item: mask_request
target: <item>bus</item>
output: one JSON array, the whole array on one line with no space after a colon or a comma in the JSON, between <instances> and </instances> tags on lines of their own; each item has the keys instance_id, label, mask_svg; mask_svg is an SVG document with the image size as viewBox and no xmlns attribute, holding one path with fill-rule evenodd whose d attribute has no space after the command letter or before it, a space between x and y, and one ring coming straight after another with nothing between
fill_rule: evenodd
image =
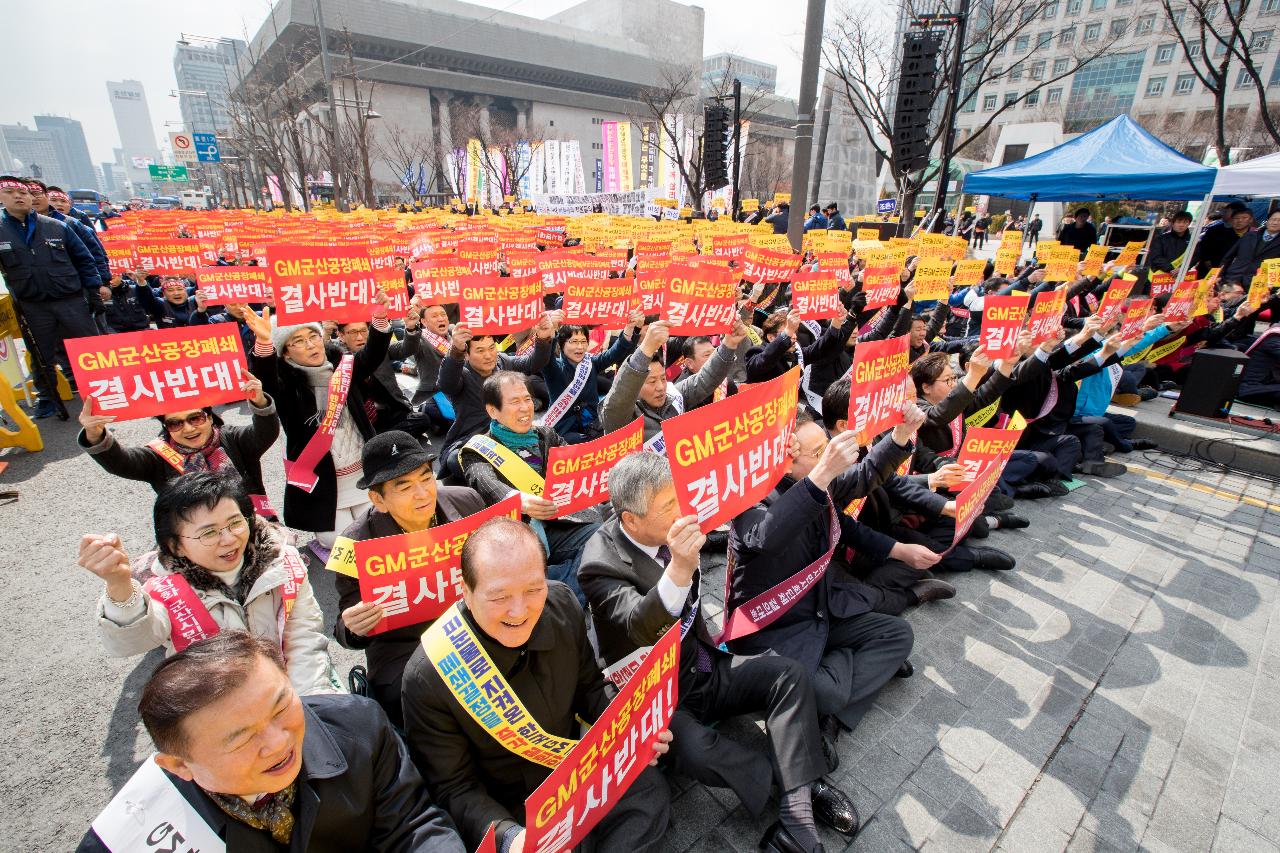
<instances>
[{"instance_id":1,"label":"bus","mask_svg":"<svg viewBox=\"0 0 1280 853\"><path fill-rule=\"evenodd\" d=\"M110 201L107 196L95 190L87 189L70 189L68 195L74 208L84 213L95 216L100 213L100 204Z\"/></svg>"},{"instance_id":2,"label":"bus","mask_svg":"<svg viewBox=\"0 0 1280 853\"><path fill-rule=\"evenodd\" d=\"M151 199L150 206L152 209L173 210L180 209L181 203L177 197L167 196L156 196Z\"/></svg>"}]
</instances>

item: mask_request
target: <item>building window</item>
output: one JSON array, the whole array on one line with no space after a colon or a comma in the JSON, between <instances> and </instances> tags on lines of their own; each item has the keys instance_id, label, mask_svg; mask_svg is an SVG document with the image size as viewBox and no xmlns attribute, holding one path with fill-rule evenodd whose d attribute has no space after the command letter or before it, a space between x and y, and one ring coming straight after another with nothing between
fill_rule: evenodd
<instances>
[{"instance_id":1,"label":"building window","mask_svg":"<svg viewBox=\"0 0 1280 853\"><path fill-rule=\"evenodd\" d=\"M1049 32L1043 32L1038 34L1037 39L1037 49L1046 49L1052 46L1053 34L1050 30Z\"/></svg>"},{"instance_id":2,"label":"building window","mask_svg":"<svg viewBox=\"0 0 1280 853\"><path fill-rule=\"evenodd\" d=\"M1063 47L1071 46L1074 42L1076 33L1075 27L1072 27L1067 29L1062 30L1059 36L1059 45Z\"/></svg>"},{"instance_id":3,"label":"building window","mask_svg":"<svg viewBox=\"0 0 1280 853\"><path fill-rule=\"evenodd\" d=\"M1051 20L1057 17L1059 10L1059 0L1050 0L1050 2L1046 3L1044 8L1043 17L1046 20Z\"/></svg>"},{"instance_id":4,"label":"building window","mask_svg":"<svg viewBox=\"0 0 1280 853\"><path fill-rule=\"evenodd\" d=\"M1187 46L1187 55L1189 59L1196 59L1200 57L1202 52L1202 45L1197 41L1196 42L1188 41Z\"/></svg>"},{"instance_id":5,"label":"building window","mask_svg":"<svg viewBox=\"0 0 1280 853\"><path fill-rule=\"evenodd\" d=\"M1274 30L1266 30L1264 31L1255 31L1250 40L1249 45L1251 52L1258 53L1265 52L1269 50Z\"/></svg>"},{"instance_id":6,"label":"building window","mask_svg":"<svg viewBox=\"0 0 1280 853\"><path fill-rule=\"evenodd\" d=\"M1195 82L1195 74L1182 74L1177 77L1175 87L1175 94L1180 95L1190 94L1193 90Z\"/></svg>"},{"instance_id":7,"label":"building window","mask_svg":"<svg viewBox=\"0 0 1280 853\"><path fill-rule=\"evenodd\" d=\"M1252 83L1252 78L1250 75L1249 69L1243 68L1238 71L1235 83L1235 88L1242 89L1249 87Z\"/></svg>"},{"instance_id":8,"label":"building window","mask_svg":"<svg viewBox=\"0 0 1280 853\"><path fill-rule=\"evenodd\" d=\"M991 78L994 80L1001 78L1003 74L1003 70L1002 66L997 65L991 67Z\"/></svg>"},{"instance_id":9,"label":"building window","mask_svg":"<svg viewBox=\"0 0 1280 853\"><path fill-rule=\"evenodd\" d=\"M1137 19L1136 30L1136 35L1146 35L1150 33L1154 30L1155 20L1155 15L1146 15Z\"/></svg>"},{"instance_id":10,"label":"building window","mask_svg":"<svg viewBox=\"0 0 1280 853\"><path fill-rule=\"evenodd\" d=\"M1171 63L1174 55L1175 45L1171 44L1164 44L1157 47L1154 60L1154 64L1158 65Z\"/></svg>"},{"instance_id":11,"label":"building window","mask_svg":"<svg viewBox=\"0 0 1280 853\"><path fill-rule=\"evenodd\" d=\"M1113 19L1110 24L1110 32L1112 36L1121 37L1125 34L1129 20L1121 18L1123 19Z\"/></svg>"},{"instance_id":12,"label":"building window","mask_svg":"<svg viewBox=\"0 0 1280 853\"><path fill-rule=\"evenodd\" d=\"M1007 106L1014 104L1019 100L1019 92L1006 92L1004 95L1004 104Z\"/></svg>"},{"instance_id":13,"label":"building window","mask_svg":"<svg viewBox=\"0 0 1280 853\"><path fill-rule=\"evenodd\" d=\"M1008 78L1011 81L1020 81L1022 78L1023 69L1021 63L1018 63L1010 68Z\"/></svg>"},{"instance_id":14,"label":"building window","mask_svg":"<svg viewBox=\"0 0 1280 853\"><path fill-rule=\"evenodd\" d=\"M1066 11L1066 16L1072 16L1079 15L1081 12L1083 4L1083 0L1068 0ZM1280 0L1275 1L1280 2Z\"/></svg>"},{"instance_id":15,"label":"building window","mask_svg":"<svg viewBox=\"0 0 1280 853\"><path fill-rule=\"evenodd\" d=\"M1046 91L1046 105L1055 105L1059 103L1061 99L1062 92L1062 88L1051 88Z\"/></svg>"},{"instance_id":16,"label":"building window","mask_svg":"<svg viewBox=\"0 0 1280 853\"><path fill-rule=\"evenodd\" d=\"M1016 53L1025 53L1029 50L1030 44L1030 35L1023 35L1016 37L1014 49Z\"/></svg>"},{"instance_id":17,"label":"building window","mask_svg":"<svg viewBox=\"0 0 1280 853\"><path fill-rule=\"evenodd\" d=\"M1087 43L1099 40L1101 29L1101 24L1094 22L1086 25L1084 32L1083 42Z\"/></svg>"},{"instance_id":18,"label":"building window","mask_svg":"<svg viewBox=\"0 0 1280 853\"><path fill-rule=\"evenodd\" d=\"M1171 15L1167 13L1164 17L1162 28L1163 31L1174 31L1180 28L1185 16L1186 8L1173 10Z\"/></svg>"},{"instance_id":19,"label":"building window","mask_svg":"<svg viewBox=\"0 0 1280 853\"><path fill-rule=\"evenodd\" d=\"M1039 91L1031 91L1027 96L1024 102L1024 106L1027 108L1031 108L1037 106L1039 102Z\"/></svg>"},{"instance_id":20,"label":"building window","mask_svg":"<svg viewBox=\"0 0 1280 853\"><path fill-rule=\"evenodd\" d=\"M1090 0L1090 11L1101 11L1107 9L1107 0Z\"/></svg>"},{"instance_id":21,"label":"building window","mask_svg":"<svg viewBox=\"0 0 1280 853\"><path fill-rule=\"evenodd\" d=\"M1139 93L1146 52L1146 48L1122 54L1112 52L1098 58L1075 71L1071 79L1070 95L1064 113L1064 131L1070 133L1088 129L1103 121L1123 113L1129 113L1135 98Z\"/></svg>"},{"instance_id":22,"label":"building window","mask_svg":"<svg viewBox=\"0 0 1280 853\"><path fill-rule=\"evenodd\" d=\"M986 94L983 99L983 111L994 111L997 105L997 95L993 94Z\"/></svg>"},{"instance_id":23,"label":"building window","mask_svg":"<svg viewBox=\"0 0 1280 853\"><path fill-rule=\"evenodd\" d=\"M1043 80L1046 65L1045 61L1037 61L1031 65L1029 73L1031 79L1037 81Z\"/></svg>"},{"instance_id":24,"label":"building window","mask_svg":"<svg viewBox=\"0 0 1280 853\"><path fill-rule=\"evenodd\" d=\"M1067 72L1070 62L1070 57L1060 57L1054 60L1052 73L1054 77L1062 75Z\"/></svg>"},{"instance_id":25,"label":"building window","mask_svg":"<svg viewBox=\"0 0 1280 853\"><path fill-rule=\"evenodd\" d=\"M1280 86L1280 58L1278 58L1273 68L1268 84L1269 87Z\"/></svg>"},{"instance_id":26,"label":"building window","mask_svg":"<svg viewBox=\"0 0 1280 853\"><path fill-rule=\"evenodd\" d=\"M1133 0L1117 0L1116 5L1118 7L1122 7L1132 5Z\"/></svg>"},{"instance_id":27,"label":"building window","mask_svg":"<svg viewBox=\"0 0 1280 853\"><path fill-rule=\"evenodd\" d=\"M1280 11L1280 0L1262 0L1260 7L1260 14L1274 14Z\"/></svg>"},{"instance_id":28,"label":"building window","mask_svg":"<svg viewBox=\"0 0 1280 853\"><path fill-rule=\"evenodd\" d=\"M1145 95L1148 98L1161 96L1164 92L1166 81L1166 77L1155 77L1148 80Z\"/></svg>"}]
</instances>

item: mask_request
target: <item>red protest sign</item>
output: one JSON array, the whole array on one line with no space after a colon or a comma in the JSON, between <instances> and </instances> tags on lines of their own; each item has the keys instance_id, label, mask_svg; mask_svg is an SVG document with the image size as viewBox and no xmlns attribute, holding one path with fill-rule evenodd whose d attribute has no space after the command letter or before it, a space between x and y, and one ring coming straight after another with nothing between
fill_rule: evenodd
<instances>
[{"instance_id":1,"label":"red protest sign","mask_svg":"<svg viewBox=\"0 0 1280 853\"><path fill-rule=\"evenodd\" d=\"M582 444L553 447L549 450L544 497L557 505L556 516L561 517L609 500L608 473L617 462L627 455L640 449L643 443L643 419L638 417L628 426Z\"/></svg>"},{"instance_id":2,"label":"red protest sign","mask_svg":"<svg viewBox=\"0 0 1280 853\"><path fill-rule=\"evenodd\" d=\"M1153 298L1158 298L1163 295L1173 293L1176 287L1174 274L1170 273L1152 273L1150 277L1150 293Z\"/></svg>"},{"instance_id":3,"label":"red protest sign","mask_svg":"<svg viewBox=\"0 0 1280 853\"><path fill-rule=\"evenodd\" d=\"M834 273L828 272L795 273L791 280L792 309L798 311L802 320L832 319L844 313L838 292L838 284Z\"/></svg>"},{"instance_id":4,"label":"red protest sign","mask_svg":"<svg viewBox=\"0 0 1280 853\"><path fill-rule=\"evenodd\" d=\"M661 269L639 273L636 278L637 290L641 303L641 308L646 315L661 314L665 308L667 284L665 266Z\"/></svg>"},{"instance_id":5,"label":"red protest sign","mask_svg":"<svg viewBox=\"0 0 1280 853\"><path fill-rule=\"evenodd\" d=\"M405 626L434 620L462 596L460 552L468 536L489 519L502 516L518 519L520 514L520 496L514 494L499 503L459 520L421 531L355 542L354 549L357 575L362 601L384 606L384 617L370 633L375 634Z\"/></svg>"},{"instance_id":6,"label":"red protest sign","mask_svg":"<svg viewBox=\"0 0 1280 853\"><path fill-rule=\"evenodd\" d=\"M974 427L967 430L963 443L956 458L957 462L966 468L966 479L972 482L985 466L994 461L1000 461L1001 467L1016 448L1018 442L1023 432L1023 428L1007 429L988 427Z\"/></svg>"},{"instance_id":7,"label":"red protest sign","mask_svg":"<svg viewBox=\"0 0 1280 853\"><path fill-rule=\"evenodd\" d=\"M68 339L65 343L79 389L94 400L95 414L114 415L119 420L128 420L244 400L241 388L246 370L244 350L235 324L215 324Z\"/></svg>"},{"instance_id":8,"label":"red protest sign","mask_svg":"<svg viewBox=\"0 0 1280 853\"><path fill-rule=\"evenodd\" d=\"M475 334L490 335L516 333L533 327L538 323L544 312L542 297L544 287L538 277L532 276L520 279L495 276L472 276L463 280L459 300L459 317Z\"/></svg>"},{"instance_id":9,"label":"red protest sign","mask_svg":"<svg viewBox=\"0 0 1280 853\"><path fill-rule=\"evenodd\" d=\"M191 274L205 264L199 239L169 239L164 241L148 240L138 240L134 248L138 264L149 273L160 275L184 275Z\"/></svg>"},{"instance_id":10,"label":"red protest sign","mask_svg":"<svg viewBox=\"0 0 1280 853\"><path fill-rule=\"evenodd\" d=\"M800 370L797 366L780 377L754 385L735 394L663 422L664 441L672 469L681 515L697 514L704 534L756 504L776 485L790 465L789 443L794 427Z\"/></svg>"},{"instance_id":11,"label":"red protest sign","mask_svg":"<svg viewBox=\"0 0 1280 853\"><path fill-rule=\"evenodd\" d=\"M981 348L991 359L1005 359L1015 357L1017 338L1027 311L1029 296L1025 294L1010 294L1002 297L992 294L984 298L983 313L981 324Z\"/></svg>"},{"instance_id":12,"label":"red protest sign","mask_svg":"<svg viewBox=\"0 0 1280 853\"><path fill-rule=\"evenodd\" d=\"M1122 310L1122 304L1128 297L1135 283L1132 281L1116 278L1112 282L1098 306L1096 314L1101 320L1104 329L1112 323Z\"/></svg>"},{"instance_id":13,"label":"red protest sign","mask_svg":"<svg viewBox=\"0 0 1280 853\"><path fill-rule=\"evenodd\" d=\"M546 250L538 256L538 268L545 290L549 292L562 292L567 283L570 274L581 269L584 257L579 246L569 249Z\"/></svg>"},{"instance_id":14,"label":"red protest sign","mask_svg":"<svg viewBox=\"0 0 1280 853\"><path fill-rule=\"evenodd\" d=\"M1199 282L1193 278L1188 278L1179 283L1167 303L1163 312L1164 318L1167 323L1185 323L1191 320L1196 301L1196 295Z\"/></svg>"},{"instance_id":15,"label":"red protest sign","mask_svg":"<svg viewBox=\"0 0 1280 853\"><path fill-rule=\"evenodd\" d=\"M894 338L856 343L851 375L852 387L847 427L859 434L859 444L870 444L872 439L881 432L902 422L902 406L908 397L905 385L910 365L909 334Z\"/></svg>"},{"instance_id":16,"label":"red protest sign","mask_svg":"<svg viewBox=\"0 0 1280 853\"><path fill-rule=\"evenodd\" d=\"M1137 337L1142 333L1142 327L1148 317L1153 301L1149 296L1144 298L1134 298L1124 307L1123 318L1119 332L1119 339L1124 342Z\"/></svg>"},{"instance_id":17,"label":"red protest sign","mask_svg":"<svg viewBox=\"0 0 1280 853\"><path fill-rule=\"evenodd\" d=\"M1035 302L1031 307L1027 327L1032 336L1032 344L1037 346L1041 343L1055 336L1061 328L1067 293L1065 286L1051 292L1043 292L1038 295Z\"/></svg>"},{"instance_id":18,"label":"red protest sign","mask_svg":"<svg viewBox=\"0 0 1280 853\"><path fill-rule=\"evenodd\" d=\"M898 270L888 269L881 271L869 269L865 272L863 290L866 295L866 310L873 310L894 304L897 300L901 287Z\"/></svg>"},{"instance_id":19,"label":"red protest sign","mask_svg":"<svg viewBox=\"0 0 1280 853\"><path fill-rule=\"evenodd\" d=\"M460 294L461 280L472 274L466 265L451 259L435 259L416 262L410 265L411 274L416 292L424 304L451 304L457 302Z\"/></svg>"},{"instance_id":20,"label":"red protest sign","mask_svg":"<svg viewBox=\"0 0 1280 853\"><path fill-rule=\"evenodd\" d=\"M630 313L641 304L635 288L635 279L625 278L599 280L587 279L577 275L570 275L567 281L563 305L565 324L598 326L605 329L621 329L626 327Z\"/></svg>"},{"instance_id":21,"label":"red protest sign","mask_svg":"<svg viewBox=\"0 0 1280 853\"><path fill-rule=\"evenodd\" d=\"M798 257L790 253L749 247L744 256L742 278L752 282L780 282L789 280L799 261Z\"/></svg>"},{"instance_id":22,"label":"red protest sign","mask_svg":"<svg viewBox=\"0 0 1280 853\"><path fill-rule=\"evenodd\" d=\"M118 277L125 273L133 273L139 265L136 249L136 240L114 240L110 241L103 239L103 248L108 260L109 270L114 277Z\"/></svg>"},{"instance_id":23,"label":"red protest sign","mask_svg":"<svg viewBox=\"0 0 1280 853\"><path fill-rule=\"evenodd\" d=\"M268 280L275 295L275 307L278 324L287 325L326 320L338 322L367 322L371 316L373 300L378 291L368 253L365 249L352 247L318 247L278 244L267 247Z\"/></svg>"},{"instance_id":24,"label":"red protest sign","mask_svg":"<svg viewBox=\"0 0 1280 853\"><path fill-rule=\"evenodd\" d=\"M196 277L206 305L221 305L229 303L256 303L268 301L270 293L266 278L266 270L260 267L246 266L216 266L199 268L196 272Z\"/></svg>"},{"instance_id":25,"label":"red protest sign","mask_svg":"<svg viewBox=\"0 0 1280 853\"><path fill-rule=\"evenodd\" d=\"M703 265L696 267L683 264L672 264L666 269L667 289L663 317L671 323L670 335L678 336L721 334L731 331L738 316L736 305L737 288L733 272L729 269Z\"/></svg>"},{"instance_id":26,"label":"red protest sign","mask_svg":"<svg viewBox=\"0 0 1280 853\"><path fill-rule=\"evenodd\" d=\"M667 728L677 703L680 629L678 623L671 626L587 732L525 802L526 850L530 853L557 853L575 848L622 797L651 760L658 735Z\"/></svg>"},{"instance_id":27,"label":"red protest sign","mask_svg":"<svg viewBox=\"0 0 1280 853\"><path fill-rule=\"evenodd\" d=\"M956 497L955 532L952 545L946 553L950 553L964 538L975 521L982 512L987 499L997 484L1003 470L1006 459L997 458L988 464L979 472L974 481L965 487Z\"/></svg>"}]
</instances>

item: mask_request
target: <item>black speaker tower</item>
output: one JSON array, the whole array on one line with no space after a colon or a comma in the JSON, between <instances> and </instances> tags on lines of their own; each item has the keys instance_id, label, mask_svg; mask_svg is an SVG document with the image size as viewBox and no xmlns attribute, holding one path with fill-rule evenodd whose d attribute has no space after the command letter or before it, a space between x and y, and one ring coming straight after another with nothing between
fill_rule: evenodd
<instances>
[{"instance_id":1,"label":"black speaker tower","mask_svg":"<svg viewBox=\"0 0 1280 853\"><path fill-rule=\"evenodd\" d=\"M899 174L917 171L927 166L930 151L929 138L930 115L938 90L938 57L943 45L944 33L939 30L909 30L904 37L893 129L892 152L895 165Z\"/></svg>"}]
</instances>

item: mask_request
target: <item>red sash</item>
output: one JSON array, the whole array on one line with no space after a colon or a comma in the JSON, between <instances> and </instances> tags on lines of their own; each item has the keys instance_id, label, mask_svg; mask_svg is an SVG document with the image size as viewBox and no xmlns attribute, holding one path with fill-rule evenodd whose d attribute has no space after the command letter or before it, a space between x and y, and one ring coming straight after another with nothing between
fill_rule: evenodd
<instances>
[{"instance_id":1,"label":"red sash","mask_svg":"<svg viewBox=\"0 0 1280 853\"><path fill-rule=\"evenodd\" d=\"M963 442L964 432L964 414L962 413L949 424L953 444L953 448L958 453Z\"/></svg>"},{"instance_id":2,"label":"red sash","mask_svg":"<svg viewBox=\"0 0 1280 853\"><path fill-rule=\"evenodd\" d=\"M162 439L157 438L147 443L147 447L155 452L181 474L185 473L184 470L182 456L170 445ZM262 494L251 494L250 497L256 514L265 518L278 519L279 515L271 505L267 496Z\"/></svg>"},{"instance_id":3,"label":"red sash","mask_svg":"<svg viewBox=\"0 0 1280 853\"><path fill-rule=\"evenodd\" d=\"M450 343L448 338L438 335L423 328L422 336L441 356L446 355L450 347Z\"/></svg>"},{"instance_id":4,"label":"red sash","mask_svg":"<svg viewBox=\"0 0 1280 853\"><path fill-rule=\"evenodd\" d=\"M216 635L220 629L203 603L182 575L176 573L168 575L151 577L143 586L144 592L167 611L171 625L171 639L175 652L180 652L193 642Z\"/></svg>"},{"instance_id":5,"label":"red sash","mask_svg":"<svg viewBox=\"0 0 1280 853\"><path fill-rule=\"evenodd\" d=\"M284 648L285 625L296 601L297 593L306 577L306 570L305 565L299 553L293 546L285 545L282 549L282 559L286 574L286 579L281 588L282 602L278 618L278 626L282 650L288 652Z\"/></svg>"},{"instance_id":6,"label":"red sash","mask_svg":"<svg viewBox=\"0 0 1280 853\"><path fill-rule=\"evenodd\" d=\"M325 412L316 432L295 461L284 460L288 484L300 488L309 493L316 487L319 478L313 469L330 450L343 408L349 393L353 369L353 355L345 354L335 369L328 388Z\"/></svg>"},{"instance_id":7,"label":"red sash","mask_svg":"<svg viewBox=\"0 0 1280 853\"><path fill-rule=\"evenodd\" d=\"M713 641L717 645L747 636L765 628L784 614L821 580L834 554L841 532L839 514L829 496L827 501L830 518L830 544L826 552L812 563L770 589L754 597L726 615L723 632ZM730 589L735 566L732 549L726 567L725 604L731 600Z\"/></svg>"},{"instance_id":8,"label":"red sash","mask_svg":"<svg viewBox=\"0 0 1280 853\"><path fill-rule=\"evenodd\" d=\"M1264 331L1246 351L1247 354L1251 354L1254 348L1255 348L1266 338L1273 335L1280 334L1280 325L1272 325L1271 327Z\"/></svg>"}]
</instances>

